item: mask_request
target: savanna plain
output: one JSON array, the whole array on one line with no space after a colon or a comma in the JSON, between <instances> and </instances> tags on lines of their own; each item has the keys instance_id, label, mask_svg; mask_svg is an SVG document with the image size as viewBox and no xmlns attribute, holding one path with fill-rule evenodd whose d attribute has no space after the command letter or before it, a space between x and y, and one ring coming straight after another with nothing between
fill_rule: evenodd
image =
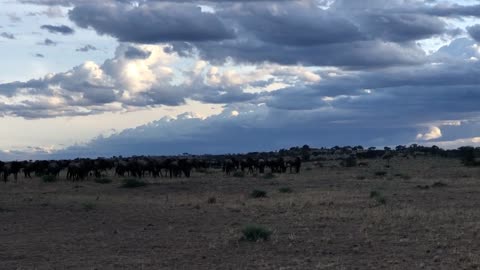
<instances>
[{"instance_id":1,"label":"savanna plain","mask_svg":"<svg viewBox=\"0 0 480 270\"><path fill-rule=\"evenodd\" d=\"M192 178L142 178L147 185L134 188L121 188L124 178L107 176L110 181L94 181L94 177L78 182L65 181L63 176L57 182L46 183L40 178L11 180L0 184L0 269L244 269L480 269L480 168L466 167L457 159L430 157L405 158L394 157L387 168L383 159L368 160L368 166L347 168L340 166L336 160L323 161L321 166L315 162L303 163L300 173L268 174L227 176L220 170L209 169L192 173ZM252 224L266 232L265 237L251 240L244 233Z\"/></svg>"}]
</instances>

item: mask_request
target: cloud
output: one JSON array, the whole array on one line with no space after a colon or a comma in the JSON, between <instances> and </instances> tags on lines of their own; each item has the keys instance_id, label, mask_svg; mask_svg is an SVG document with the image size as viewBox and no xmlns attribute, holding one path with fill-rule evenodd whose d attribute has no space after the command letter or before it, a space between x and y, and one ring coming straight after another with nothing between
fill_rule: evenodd
<instances>
[{"instance_id":1,"label":"cloud","mask_svg":"<svg viewBox=\"0 0 480 270\"><path fill-rule=\"evenodd\" d=\"M110 35L115 37L122 41L142 43L155 43L171 41L195 41L218 40L233 38L234 34L233 30L228 28L215 14L204 12L198 6L191 4L154 4L147 6L143 5L136 7L121 3L112 3L98 4L88 4L77 6L69 12L69 18L81 28L93 27L97 33Z\"/></svg>"},{"instance_id":2,"label":"cloud","mask_svg":"<svg viewBox=\"0 0 480 270\"><path fill-rule=\"evenodd\" d=\"M65 25L57 25L59 26L51 25L43 25L39 28L49 31L51 33L57 34L70 35L74 33L74 30L71 28Z\"/></svg>"},{"instance_id":3,"label":"cloud","mask_svg":"<svg viewBox=\"0 0 480 270\"><path fill-rule=\"evenodd\" d=\"M21 16L20 18L16 13L8 13L7 15L10 21L10 22L15 23L21 22L22 20Z\"/></svg>"},{"instance_id":4,"label":"cloud","mask_svg":"<svg viewBox=\"0 0 480 270\"><path fill-rule=\"evenodd\" d=\"M44 55L39 53L37 53L36 52L35 57L40 58L44 58Z\"/></svg>"},{"instance_id":5,"label":"cloud","mask_svg":"<svg viewBox=\"0 0 480 270\"><path fill-rule=\"evenodd\" d=\"M467 27L468 32L473 39L474 39L478 42L480 42L480 24L475 24L477 25L472 25L474 26Z\"/></svg>"},{"instance_id":6,"label":"cloud","mask_svg":"<svg viewBox=\"0 0 480 270\"><path fill-rule=\"evenodd\" d=\"M437 139L442 137L442 133L439 127L432 126L427 133L421 134L421 133L417 135L416 139L419 140L429 141L432 140Z\"/></svg>"},{"instance_id":7,"label":"cloud","mask_svg":"<svg viewBox=\"0 0 480 270\"><path fill-rule=\"evenodd\" d=\"M170 67L175 61L184 68L188 67L189 61L170 54L165 53L163 46L150 45L146 46L139 46L132 49L134 45L120 44L113 59L108 59L101 65L88 61L68 71L49 75L39 79L34 79L24 82L15 82L0 84L0 115L7 115L28 118L44 118L65 116L98 114L109 111L122 111L166 105L174 106L184 104L187 98L214 103L222 103L243 102L255 99L258 94L246 93L243 89L247 82L239 82L239 85L217 85L207 81L205 72L187 72L180 70L175 70ZM137 55L129 55L132 51L144 53L142 58ZM176 76L189 76L182 80L174 80ZM205 65L202 70L207 69L209 65Z\"/></svg>"},{"instance_id":8,"label":"cloud","mask_svg":"<svg viewBox=\"0 0 480 270\"><path fill-rule=\"evenodd\" d=\"M80 48L76 49L76 51L81 52L95 51L98 49L95 46L88 44Z\"/></svg>"},{"instance_id":9,"label":"cloud","mask_svg":"<svg viewBox=\"0 0 480 270\"><path fill-rule=\"evenodd\" d=\"M8 39L15 39L15 36L13 34L5 32L1 32L3 33L0 33L0 37L2 37Z\"/></svg>"},{"instance_id":10,"label":"cloud","mask_svg":"<svg viewBox=\"0 0 480 270\"><path fill-rule=\"evenodd\" d=\"M49 18L58 18L65 17L65 16L61 8L57 6L53 6L49 7L45 10L41 12L30 12L26 14L29 16L45 16Z\"/></svg>"},{"instance_id":11,"label":"cloud","mask_svg":"<svg viewBox=\"0 0 480 270\"><path fill-rule=\"evenodd\" d=\"M144 59L148 58L151 54L151 52L142 50L138 48L134 47L130 46L132 47L128 47L124 54L126 58L133 59Z\"/></svg>"},{"instance_id":12,"label":"cloud","mask_svg":"<svg viewBox=\"0 0 480 270\"><path fill-rule=\"evenodd\" d=\"M56 46L57 44L58 43L54 41L47 38L42 42L36 44L39 44L37 45L52 46Z\"/></svg>"}]
</instances>

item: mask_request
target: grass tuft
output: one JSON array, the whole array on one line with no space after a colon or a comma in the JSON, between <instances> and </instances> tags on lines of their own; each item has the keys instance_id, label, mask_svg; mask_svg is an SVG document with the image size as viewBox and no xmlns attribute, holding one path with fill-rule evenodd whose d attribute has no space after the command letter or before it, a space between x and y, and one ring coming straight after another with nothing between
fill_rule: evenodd
<instances>
[{"instance_id":1,"label":"grass tuft","mask_svg":"<svg viewBox=\"0 0 480 270\"><path fill-rule=\"evenodd\" d=\"M233 173L233 177L242 178L246 177L245 176L245 173L241 171L237 171Z\"/></svg>"},{"instance_id":2,"label":"grass tuft","mask_svg":"<svg viewBox=\"0 0 480 270\"><path fill-rule=\"evenodd\" d=\"M265 241L269 240L270 236L272 232L266 228L258 225L247 225L242 231L243 236L242 239L245 240L253 242L257 242L261 240Z\"/></svg>"},{"instance_id":3,"label":"grass tuft","mask_svg":"<svg viewBox=\"0 0 480 270\"><path fill-rule=\"evenodd\" d=\"M43 175L42 177L42 181L46 183L50 183L55 182L57 181L56 177L52 175Z\"/></svg>"},{"instance_id":4,"label":"grass tuft","mask_svg":"<svg viewBox=\"0 0 480 270\"><path fill-rule=\"evenodd\" d=\"M382 204L386 204L386 200L384 196L378 191L375 190L370 192L370 198L375 199L378 203L384 205Z\"/></svg>"},{"instance_id":5,"label":"grass tuft","mask_svg":"<svg viewBox=\"0 0 480 270\"><path fill-rule=\"evenodd\" d=\"M273 172L269 172L267 173L262 177L265 179L274 179L276 177L275 174L271 173Z\"/></svg>"},{"instance_id":6,"label":"grass tuft","mask_svg":"<svg viewBox=\"0 0 480 270\"><path fill-rule=\"evenodd\" d=\"M253 190L250 195L250 197L255 198L262 198L267 197L267 192L263 190Z\"/></svg>"},{"instance_id":7,"label":"grass tuft","mask_svg":"<svg viewBox=\"0 0 480 270\"><path fill-rule=\"evenodd\" d=\"M280 189L279 187L279 192L282 193L291 193L294 191L289 187L281 187Z\"/></svg>"},{"instance_id":8,"label":"grass tuft","mask_svg":"<svg viewBox=\"0 0 480 270\"><path fill-rule=\"evenodd\" d=\"M122 182L124 183L120 186L123 188L134 188L143 187L147 185L147 183L143 181L135 179L126 179Z\"/></svg>"},{"instance_id":9,"label":"grass tuft","mask_svg":"<svg viewBox=\"0 0 480 270\"><path fill-rule=\"evenodd\" d=\"M208 197L207 203L210 204L215 204L216 202L216 198L214 197L210 197L209 199Z\"/></svg>"},{"instance_id":10,"label":"grass tuft","mask_svg":"<svg viewBox=\"0 0 480 270\"><path fill-rule=\"evenodd\" d=\"M88 202L86 203L82 203L82 206L83 210L88 211L94 210L96 207L97 206L93 203Z\"/></svg>"},{"instance_id":11,"label":"grass tuft","mask_svg":"<svg viewBox=\"0 0 480 270\"><path fill-rule=\"evenodd\" d=\"M432 185L432 188L437 188L446 187L447 185L447 184L440 181L436 182Z\"/></svg>"},{"instance_id":12,"label":"grass tuft","mask_svg":"<svg viewBox=\"0 0 480 270\"><path fill-rule=\"evenodd\" d=\"M93 181L96 183L103 184L108 184L112 183L112 180L107 178L97 178Z\"/></svg>"}]
</instances>

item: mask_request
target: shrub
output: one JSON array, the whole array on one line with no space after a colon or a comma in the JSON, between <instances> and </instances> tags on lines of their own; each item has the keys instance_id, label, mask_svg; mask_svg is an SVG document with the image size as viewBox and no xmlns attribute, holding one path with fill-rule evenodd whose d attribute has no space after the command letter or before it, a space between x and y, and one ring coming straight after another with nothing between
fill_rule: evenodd
<instances>
[{"instance_id":1,"label":"shrub","mask_svg":"<svg viewBox=\"0 0 480 270\"><path fill-rule=\"evenodd\" d=\"M375 196L375 200L380 204L386 204L386 200L385 197L381 196L377 196L376 198Z\"/></svg>"},{"instance_id":2,"label":"shrub","mask_svg":"<svg viewBox=\"0 0 480 270\"><path fill-rule=\"evenodd\" d=\"M42 178L43 182L49 183L53 182L56 182L57 180L55 176L51 175L43 175Z\"/></svg>"},{"instance_id":3,"label":"shrub","mask_svg":"<svg viewBox=\"0 0 480 270\"><path fill-rule=\"evenodd\" d=\"M376 177L377 176L381 176L382 177L386 175L388 173L384 171L379 171L375 172Z\"/></svg>"},{"instance_id":4,"label":"shrub","mask_svg":"<svg viewBox=\"0 0 480 270\"><path fill-rule=\"evenodd\" d=\"M386 200L384 196L378 191L374 191L376 190L370 192L370 198L372 198L376 200L379 204L386 204Z\"/></svg>"},{"instance_id":5,"label":"shrub","mask_svg":"<svg viewBox=\"0 0 480 270\"><path fill-rule=\"evenodd\" d=\"M269 172L267 173L262 177L265 179L272 179L276 177L275 174L271 173L273 172Z\"/></svg>"},{"instance_id":6,"label":"shrub","mask_svg":"<svg viewBox=\"0 0 480 270\"><path fill-rule=\"evenodd\" d=\"M195 172L203 173L207 173L208 171L208 169L207 168L199 167L195 169L197 171Z\"/></svg>"},{"instance_id":7,"label":"shrub","mask_svg":"<svg viewBox=\"0 0 480 270\"><path fill-rule=\"evenodd\" d=\"M407 180L411 179L411 176L410 176L406 174L397 173L396 175L395 173L395 176L401 178L405 180Z\"/></svg>"},{"instance_id":8,"label":"shrub","mask_svg":"<svg viewBox=\"0 0 480 270\"><path fill-rule=\"evenodd\" d=\"M371 191L370 194L370 198L373 198L381 195L381 193L377 191Z\"/></svg>"},{"instance_id":9,"label":"shrub","mask_svg":"<svg viewBox=\"0 0 480 270\"><path fill-rule=\"evenodd\" d=\"M281 187L280 189L279 187L279 192L282 193L291 193L294 191L289 187Z\"/></svg>"},{"instance_id":10,"label":"shrub","mask_svg":"<svg viewBox=\"0 0 480 270\"><path fill-rule=\"evenodd\" d=\"M243 236L242 239L249 241L256 242L260 240L266 241L269 240L270 236L272 233L271 231L261 226L255 225L247 225L242 231Z\"/></svg>"},{"instance_id":11,"label":"shrub","mask_svg":"<svg viewBox=\"0 0 480 270\"><path fill-rule=\"evenodd\" d=\"M147 183L140 180L134 179L125 179L121 187L126 188L135 188L142 187L147 185Z\"/></svg>"},{"instance_id":12,"label":"shrub","mask_svg":"<svg viewBox=\"0 0 480 270\"><path fill-rule=\"evenodd\" d=\"M100 184L107 184L112 183L112 180L107 178L97 178L93 181Z\"/></svg>"},{"instance_id":13,"label":"shrub","mask_svg":"<svg viewBox=\"0 0 480 270\"><path fill-rule=\"evenodd\" d=\"M440 181L437 182L436 182L431 186L434 188L438 188L445 187L448 185Z\"/></svg>"},{"instance_id":14,"label":"shrub","mask_svg":"<svg viewBox=\"0 0 480 270\"><path fill-rule=\"evenodd\" d=\"M88 211L94 210L96 206L94 203L83 203L82 206L83 210Z\"/></svg>"},{"instance_id":15,"label":"shrub","mask_svg":"<svg viewBox=\"0 0 480 270\"><path fill-rule=\"evenodd\" d=\"M255 198L262 198L267 197L267 192L262 190L253 190L250 195L250 197Z\"/></svg>"},{"instance_id":16,"label":"shrub","mask_svg":"<svg viewBox=\"0 0 480 270\"><path fill-rule=\"evenodd\" d=\"M356 156L351 156L347 158L346 158L343 163L344 166L347 167L353 167L357 166L357 160Z\"/></svg>"},{"instance_id":17,"label":"shrub","mask_svg":"<svg viewBox=\"0 0 480 270\"><path fill-rule=\"evenodd\" d=\"M367 178L364 176L357 176L356 179L359 180L364 180Z\"/></svg>"},{"instance_id":18,"label":"shrub","mask_svg":"<svg viewBox=\"0 0 480 270\"><path fill-rule=\"evenodd\" d=\"M207 203L211 204L215 204L216 202L216 198L214 197L210 197L209 199L208 197Z\"/></svg>"},{"instance_id":19,"label":"shrub","mask_svg":"<svg viewBox=\"0 0 480 270\"><path fill-rule=\"evenodd\" d=\"M241 178L245 177L245 173L241 171L237 171L233 173L233 177Z\"/></svg>"}]
</instances>

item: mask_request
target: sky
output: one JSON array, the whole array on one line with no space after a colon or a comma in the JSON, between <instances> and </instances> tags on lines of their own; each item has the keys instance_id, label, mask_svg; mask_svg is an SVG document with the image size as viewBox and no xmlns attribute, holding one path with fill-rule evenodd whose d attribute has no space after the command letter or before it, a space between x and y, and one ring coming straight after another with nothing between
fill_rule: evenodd
<instances>
[{"instance_id":1,"label":"sky","mask_svg":"<svg viewBox=\"0 0 480 270\"><path fill-rule=\"evenodd\" d=\"M139 155L202 154L237 153L272 150L307 144L316 147L331 147L337 145L392 146L416 143L451 148L467 145L480 146L480 0L363 0L183 0L179 1L159 0L0 0L0 159L36 159Z\"/></svg>"}]
</instances>

